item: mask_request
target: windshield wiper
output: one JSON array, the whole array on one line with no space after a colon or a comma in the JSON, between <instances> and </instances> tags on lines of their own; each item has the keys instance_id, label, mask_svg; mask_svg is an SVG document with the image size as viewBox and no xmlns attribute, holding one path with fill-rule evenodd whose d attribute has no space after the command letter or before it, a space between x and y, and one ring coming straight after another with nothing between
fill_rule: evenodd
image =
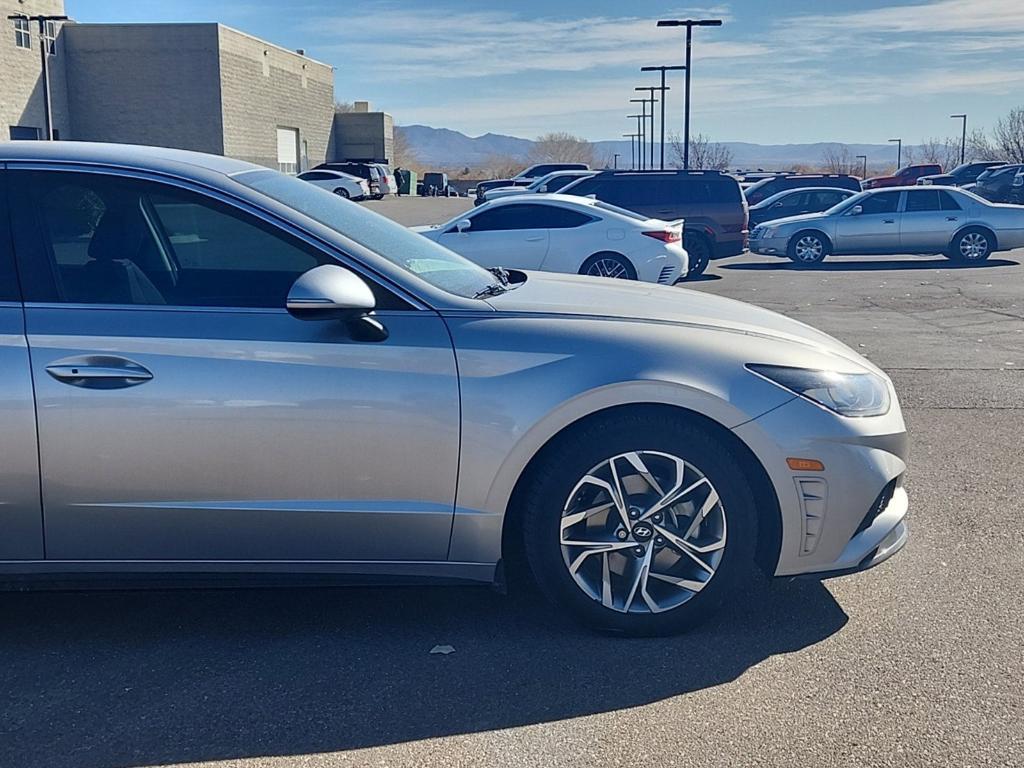
<instances>
[{"instance_id":1,"label":"windshield wiper","mask_svg":"<svg viewBox=\"0 0 1024 768\"><path fill-rule=\"evenodd\" d=\"M497 277L500 284L506 288L509 284L509 274L507 270L500 266L488 268L488 271Z\"/></svg>"},{"instance_id":2,"label":"windshield wiper","mask_svg":"<svg viewBox=\"0 0 1024 768\"><path fill-rule=\"evenodd\" d=\"M494 283L487 286L474 294L473 299L479 299L499 295L509 290L508 286L498 283Z\"/></svg>"}]
</instances>

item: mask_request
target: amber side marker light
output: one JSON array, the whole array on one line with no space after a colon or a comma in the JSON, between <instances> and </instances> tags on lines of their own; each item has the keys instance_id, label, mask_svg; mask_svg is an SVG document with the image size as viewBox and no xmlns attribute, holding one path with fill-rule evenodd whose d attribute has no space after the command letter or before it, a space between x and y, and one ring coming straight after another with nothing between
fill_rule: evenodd
<instances>
[{"instance_id":1,"label":"amber side marker light","mask_svg":"<svg viewBox=\"0 0 1024 768\"><path fill-rule=\"evenodd\" d=\"M787 458L787 464L791 470L802 471L815 471L817 472L824 471L825 468L822 462L813 459L795 458Z\"/></svg>"}]
</instances>

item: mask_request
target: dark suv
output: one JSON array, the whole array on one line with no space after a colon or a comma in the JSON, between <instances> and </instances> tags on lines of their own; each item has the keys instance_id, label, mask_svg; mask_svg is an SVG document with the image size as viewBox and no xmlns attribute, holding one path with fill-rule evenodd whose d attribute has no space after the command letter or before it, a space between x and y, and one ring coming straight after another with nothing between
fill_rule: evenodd
<instances>
[{"instance_id":1,"label":"dark suv","mask_svg":"<svg viewBox=\"0 0 1024 768\"><path fill-rule=\"evenodd\" d=\"M858 177L845 174L779 174L761 180L747 188L744 194L749 205L754 205L779 192L793 189L814 187L819 188L825 187L845 189L857 192L861 191L861 181Z\"/></svg>"},{"instance_id":2,"label":"dark suv","mask_svg":"<svg viewBox=\"0 0 1024 768\"><path fill-rule=\"evenodd\" d=\"M568 185L561 190L562 194L588 196L650 217L669 221L684 219L684 245L689 254L691 275L702 274L711 258L722 258L742 253L746 247L748 212L738 181L732 176L716 171L603 171Z\"/></svg>"},{"instance_id":3,"label":"dark suv","mask_svg":"<svg viewBox=\"0 0 1024 768\"><path fill-rule=\"evenodd\" d=\"M979 175L990 168L1005 165L1007 161L974 161L976 162L963 163L947 173L934 175L923 176L917 180L917 185L936 185L959 186L975 183Z\"/></svg>"},{"instance_id":4,"label":"dark suv","mask_svg":"<svg viewBox=\"0 0 1024 768\"><path fill-rule=\"evenodd\" d=\"M972 191L978 195L992 202L1001 203L1009 202L1014 191L1013 182L1018 172L1024 169L1024 164L1009 164L988 169L979 175L975 186Z\"/></svg>"}]
</instances>

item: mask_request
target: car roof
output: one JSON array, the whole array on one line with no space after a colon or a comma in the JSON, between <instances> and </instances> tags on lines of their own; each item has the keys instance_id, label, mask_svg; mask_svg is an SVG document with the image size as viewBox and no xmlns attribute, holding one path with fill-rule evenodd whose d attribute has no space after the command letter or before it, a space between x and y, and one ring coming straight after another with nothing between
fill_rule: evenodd
<instances>
[{"instance_id":1,"label":"car roof","mask_svg":"<svg viewBox=\"0 0 1024 768\"><path fill-rule=\"evenodd\" d=\"M487 206L495 207L515 202L522 203L553 203L571 206L581 206L594 207L598 201L594 198L557 193L525 193L521 194L504 196L482 204L478 209Z\"/></svg>"},{"instance_id":2,"label":"car roof","mask_svg":"<svg viewBox=\"0 0 1024 768\"><path fill-rule=\"evenodd\" d=\"M68 141L10 141L0 143L0 162L53 162L111 166L173 173L182 171L184 166L230 175L246 171L266 168L241 160L187 150L126 144Z\"/></svg>"},{"instance_id":3,"label":"car roof","mask_svg":"<svg viewBox=\"0 0 1024 768\"><path fill-rule=\"evenodd\" d=\"M756 204L756 206L761 206L770 201L791 195L808 192L823 192L854 195L857 191L839 187L799 187L780 191L765 198Z\"/></svg>"}]
</instances>

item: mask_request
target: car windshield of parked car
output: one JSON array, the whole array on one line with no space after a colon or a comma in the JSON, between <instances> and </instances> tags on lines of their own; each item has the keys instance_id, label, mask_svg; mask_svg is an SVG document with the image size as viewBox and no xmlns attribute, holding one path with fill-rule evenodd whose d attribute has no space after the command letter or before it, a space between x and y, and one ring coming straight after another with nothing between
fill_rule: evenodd
<instances>
[{"instance_id":1,"label":"car windshield of parked car","mask_svg":"<svg viewBox=\"0 0 1024 768\"><path fill-rule=\"evenodd\" d=\"M463 257L383 216L342 198L316 186L271 170L243 171L233 176L235 180L283 204L336 231L414 274L433 286L462 297L474 297L496 281L493 274Z\"/></svg>"}]
</instances>

